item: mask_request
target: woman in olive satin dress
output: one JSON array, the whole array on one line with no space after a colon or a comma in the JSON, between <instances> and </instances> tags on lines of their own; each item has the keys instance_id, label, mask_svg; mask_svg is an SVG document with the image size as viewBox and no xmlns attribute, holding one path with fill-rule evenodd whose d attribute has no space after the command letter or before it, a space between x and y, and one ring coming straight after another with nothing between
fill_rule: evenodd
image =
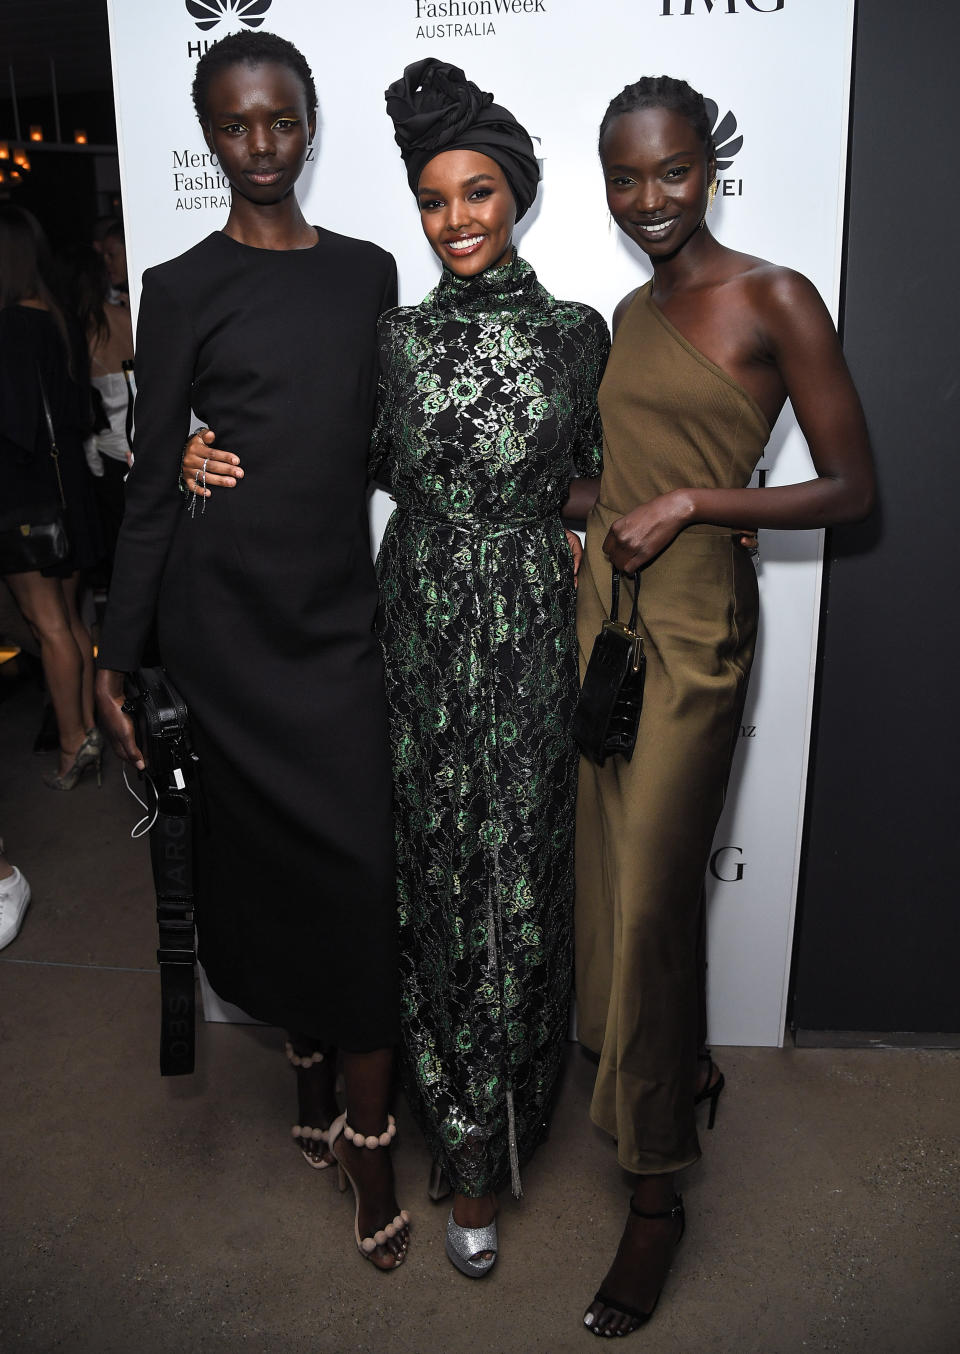
<instances>
[{"instance_id":1,"label":"woman in olive satin dress","mask_svg":"<svg viewBox=\"0 0 960 1354\"><path fill-rule=\"evenodd\" d=\"M653 280L624 297L614 315L614 342L599 398L604 429L604 468L597 501L590 515L577 601L583 664L609 605L611 564L629 575L639 570L639 623L647 655L646 696L633 760L612 758L601 768L582 760L578 808L576 934L579 1037L599 1058L591 1117L617 1141L618 1161L637 1177L621 1245L583 1321L598 1336L625 1336L651 1316L685 1222L674 1175L699 1157L694 1104L708 1097L714 1110L724 1080L705 1047L703 883L712 838L721 809L753 654L758 587L739 527L816 528L861 518L872 504L873 476L864 419L830 317L811 283L797 273L726 248L713 237L705 220L717 163L702 97L682 81L649 77L627 88L611 103L600 130L600 153L611 215L653 264ZM774 488L745 488L787 397L808 442L816 474L806 483Z\"/></svg>"}]
</instances>

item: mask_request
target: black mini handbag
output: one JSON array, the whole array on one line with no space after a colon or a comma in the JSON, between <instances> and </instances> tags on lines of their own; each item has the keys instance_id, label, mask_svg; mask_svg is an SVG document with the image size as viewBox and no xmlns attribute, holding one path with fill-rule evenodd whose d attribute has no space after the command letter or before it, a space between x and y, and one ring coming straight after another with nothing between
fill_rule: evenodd
<instances>
[{"instance_id":1,"label":"black mini handbag","mask_svg":"<svg viewBox=\"0 0 960 1354\"><path fill-rule=\"evenodd\" d=\"M620 572L612 566L610 619L605 620L595 641L585 674L572 724L572 735L583 753L601 767L608 756L621 755L629 761L633 754L642 706L646 663L642 638L636 631L639 587L639 574L634 575L634 598L629 620L626 625L619 621Z\"/></svg>"},{"instance_id":2,"label":"black mini handbag","mask_svg":"<svg viewBox=\"0 0 960 1354\"><path fill-rule=\"evenodd\" d=\"M151 860L156 892L159 935L158 959L161 978L161 1028L160 1071L163 1076L187 1074L194 1072L195 1022L195 933L193 879L193 808L190 791L197 758L192 752L186 703L162 667L144 667L127 676L124 710L133 719L156 798L155 817L150 830Z\"/></svg>"}]
</instances>

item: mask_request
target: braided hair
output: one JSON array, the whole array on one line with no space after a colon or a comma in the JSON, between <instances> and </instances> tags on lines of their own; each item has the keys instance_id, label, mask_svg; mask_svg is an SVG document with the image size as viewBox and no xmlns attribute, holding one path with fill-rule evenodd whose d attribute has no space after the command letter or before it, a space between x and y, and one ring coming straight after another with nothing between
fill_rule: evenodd
<instances>
[{"instance_id":1,"label":"braided hair","mask_svg":"<svg viewBox=\"0 0 960 1354\"><path fill-rule=\"evenodd\" d=\"M706 108L704 98L685 81L666 76L645 76L633 84L628 85L610 102L601 122L598 143L601 150L605 135L612 123L621 115L650 108L664 108L677 113L686 119L704 148L707 160L715 159L716 149L711 129L711 121Z\"/></svg>"},{"instance_id":2,"label":"braided hair","mask_svg":"<svg viewBox=\"0 0 960 1354\"><path fill-rule=\"evenodd\" d=\"M270 63L286 67L299 78L304 88L308 118L313 118L317 108L317 94L312 72L303 54L289 41L273 33L242 31L227 35L209 47L197 64L192 90L192 97L198 119L203 126L208 116L207 99L210 83L221 71L238 64L254 66Z\"/></svg>"}]
</instances>

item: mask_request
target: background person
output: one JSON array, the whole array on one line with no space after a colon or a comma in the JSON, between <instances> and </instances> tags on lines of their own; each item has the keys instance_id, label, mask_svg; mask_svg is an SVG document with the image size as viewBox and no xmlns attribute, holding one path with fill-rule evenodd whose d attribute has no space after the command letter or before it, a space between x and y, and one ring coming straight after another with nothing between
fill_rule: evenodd
<instances>
[{"instance_id":1,"label":"background person","mask_svg":"<svg viewBox=\"0 0 960 1354\"><path fill-rule=\"evenodd\" d=\"M129 289L124 227L121 222L117 221L105 227L99 248L106 268L110 300L115 304L129 304Z\"/></svg>"},{"instance_id":2,"label":"background person","mask_svg":"<svg viewBox=\"0 0 960 1354\"><path fill-rule=\"evenodd\" d=\"M88 436L87 459L96 478L96 490L106 542L106 555L111 566L123 515L124 483L132 458L127 432L129 408L132 400L132 378L123 365L133 361L133 337L128 301L111 299L103 256L90 246L80 246L73 250L69 262L69 291L72 310L86 342L89 361L89 379L93 397L93 432Z\"/></svg>"},{"instance_id":3,"label":"background person","mask_svg":"<svg viewBox=\"0 0 960 1354\"><path fill-rule=\"evenodd\" d=\"M46 240L38 223L28 212L11 204L0 206L0 526L8 528L24 522L46 520L60 505L61 482L70 554L66 560L47 569L9 572L4 579L38 640L44 677L57 721L59 744L59 770L45 775L45 783L55 790L72 790L88 769L100 773L103 740L94 723L92 640L78 609L79 572L95 564L103 552L90 475L83 456L82 439L86 429L86 406L66 321L49 287ZM49 405L57 445L60 482L52 458L41 387Z\"/></svg>"},{"instance_id":4,"label":"background person","mask_svg":"<svg viewBox=\"0 0 960 1354\"><path fill-rule=\"evenodd\" d=\"M19 932L26 911L31 899L30 885L20 870L12 864L6 856L3 839L0 837L0 949L4 948L14 940Z\"/></svg>"}]
</instances>

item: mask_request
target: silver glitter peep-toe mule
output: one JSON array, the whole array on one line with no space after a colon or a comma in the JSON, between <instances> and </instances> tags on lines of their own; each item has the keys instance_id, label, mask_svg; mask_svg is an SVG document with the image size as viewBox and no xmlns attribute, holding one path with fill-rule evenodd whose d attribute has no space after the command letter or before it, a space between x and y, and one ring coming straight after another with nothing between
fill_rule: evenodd
<instances>
[{"instance_id":1,"label":"silver glitter peep-toe mule","mask_svg":"<svg viewBox=\"0 0 960 1354\"><path fill-rule=\"evenodd\" d=\"M488 1226L477 1228L463 1227L456 1223L451 1208L446 1231L446 1253L453 1264L465 1275L472 1278L481 1278L490 1272L497 1258L498 1242L496 1217ZM486 1252L490 1253L489 1258L480 1259Z\"/></svg>"}]
</instances>

